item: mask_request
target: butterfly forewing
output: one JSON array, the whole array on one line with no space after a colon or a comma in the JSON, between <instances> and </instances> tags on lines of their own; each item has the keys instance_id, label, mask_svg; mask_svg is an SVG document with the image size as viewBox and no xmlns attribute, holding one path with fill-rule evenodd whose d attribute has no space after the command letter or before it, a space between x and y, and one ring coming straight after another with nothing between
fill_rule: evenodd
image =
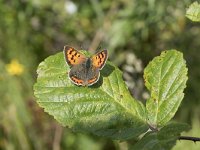
<instances>
[{"instance_id":1,"label":"butterfly forewing","mask_svg":"<svg viewBox=\"0 0 200 150\"><path fill-rule=\"evenodd\" d=\"M105 64L106 61L108 56L107 50L104 50L100 52L91 57L92 61L94 67L99 68L99 70L101 70Z\"/></svg>"},{"instance_id":2,"label":"butterfly forewing","mask_svg":"<svg viewBox=\"0 0 200 150\"><path fill-rule=\"evenodd\" d=\"M77 65L80 64L86 60L86 59L85 55L84 55L72 47L68 46L64 46L64 54L66 61L67 62L69 66Z\"/></svg>"}]
</instances>

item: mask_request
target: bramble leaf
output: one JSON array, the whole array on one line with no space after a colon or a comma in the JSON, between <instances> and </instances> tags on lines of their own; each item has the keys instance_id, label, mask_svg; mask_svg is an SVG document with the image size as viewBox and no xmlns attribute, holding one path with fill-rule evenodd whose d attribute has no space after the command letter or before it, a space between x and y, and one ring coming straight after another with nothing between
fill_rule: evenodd
<instances>
[{"instance_id":1,"label":"bramble leaf","mask_svg":"<svg viewBox=\"0 0 200 150\"><path fill-rule=\"evenodd\" d=\"M200 22L200 4L197 3L199 2L196 2L192 3L189 7L186 12L186 17L195 22Z\"/></svg>"},{"instance_id":2,"label":"bramble leaf","mask_svg":"<svg viewBox=\"0 0 200 150\"><path fill-rule=\"evenodd\" d=\"M138 142L132 147L131 146L130 150L147 150L145 149L152 150L170 150L176 143L179 137L181 132L189 130L190 128L191 127L186 124L178 123L170 123L161 129L160 131L156 132L150 132L146 133L146 135Z\"/></svg>"},{"instance_id":3,"label":"bramble leaf","mask_svg":"<svg viewBox=\"0 0 200 150\"><path fill-rule=\"evenodd\" d=\"M184 95L183 91L186 86L187 76L187 69L185 64L185 60L183 58L182 53L175 50L168 50L170 51L166 51L162 52L160 56L154 58L148 65L145 69L144 72L144 76L145 84L147 88L150 92L151 94L150 99L147 100L146 107L147 112L148 122L152 127L162 126L164 125L173 117L177 110L184 96Z\"/></svg>"},{"instance_id":4,"label":"bramble leaf","mask_svg":"<svg viewBox=\"0 0 200 150\"><path fill-rule=\"evenodd\" d=\"M97 135L103 136L110 137L114 139L126 139L130 138L135 137L146 131L148 127L147 127L145 115L145 109L142 103L132 98L122 78L122 74L120 70L112 64L108 62L101 71L101 75L99 81L95 84L91 86L87 87L77 86L71 83L68 77L67 72L69 71L69 67L66 63L64 59L63 53L59 53L49 57L42 62L39 66L37 70L38 75L37 82L34 86L34 93L37 99L37 103L48 113L53 116L60 123L64 126L67 126L75 130L88 132L93 133Z\"/></svg>"}]
</instances>

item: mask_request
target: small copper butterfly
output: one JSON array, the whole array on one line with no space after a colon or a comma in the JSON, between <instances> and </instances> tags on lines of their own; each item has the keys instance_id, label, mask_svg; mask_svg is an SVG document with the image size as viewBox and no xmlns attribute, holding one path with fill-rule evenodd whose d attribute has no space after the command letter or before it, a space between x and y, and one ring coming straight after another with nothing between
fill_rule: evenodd
<instances>
[{"instance_id":1,"label":"small copper butterfly","mask_svg":"<svg viewBox=\"0 0 200 150\"><path fill-rule=\"evenodd\" d=\"M64 46L64 53L65 59L68 65L70 66L70 70L68 74L69 78L74 84L84 86L88 86L92 85L98 81L100 75L100 71L104 66L108 57L108 54L106 49L101 51L90 57L87 57L83 54L74 48L69 46Z\"/></svg>"}]
</instances>

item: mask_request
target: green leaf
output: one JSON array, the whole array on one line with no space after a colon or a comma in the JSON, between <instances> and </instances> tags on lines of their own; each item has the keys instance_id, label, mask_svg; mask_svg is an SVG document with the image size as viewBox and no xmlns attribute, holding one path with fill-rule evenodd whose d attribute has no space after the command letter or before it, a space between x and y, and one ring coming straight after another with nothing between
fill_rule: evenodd
<instances>
[{"instance_id":1,"label":"green leaf","mask_svg":"<svg viewBox=\"0 0 200 150\"><path fill-rule=\"evenodd\" d=\"M200 22L200 4L197 3L199 2L196 2L192 3L189 7L186 12L186 17L195 22Z\"/></svg>"},{"instance_id":2,"label":"green leaf","mask_svg":"<svg viewBox=\"0 0 200 150\"><path fill-rule=\"evenodd\" d=\"M187 124L175 123L170 123L161 129L160 131L156 132L149 132L138 142L132 147L131 146L130 150L169 150L175 145L177 140L180 135L181 132L185 131L190 129L190 128Z\"/></svg>"},{"instance_id":3,"label":"green leaf","mask_svg":"<svg viewBox=\"0 0 200 150\"><path fill-rule=\"evenodd\" d=\"M128 90L123 80L121 71L112 64L108 62L101 71L101 75L99 81L95 84L91 86L87 87L83 87L72 84L68 77L67 72L69 71L69 67L64 60L63 52L49 57L39 65L37 72L38 74L37 82L34 86L34 93L37 99L37 103L48 113L53 116L59 122L64 126L67 126L75 130L79 131L83 131L93 133L97 135L103 136L110 137L114 139L125 139L135 137L146 131L148 127L147 127L145 115L145 109L142 103L133 99Z\"/></svg>"},{"instance_id":4,"label":"green leaf","mask_svg":"<svg viewBox=\"0 0 200 150\"><path fill-rule=\"evenodd\" d=\"M161 53L161 56L155 57L148 65L145 69L144 74L145 84L148 89L151 93L150 99L148 101L147 99L146 108L147 112L148 122L152 127L162 126L164 125L173 117L177 110L184 96L184 95L183 91L186 86L187 76L187 69L183 57L182 53L175 50L168 50L170 51L165 51Z\"/></svg>"}]
</instances>

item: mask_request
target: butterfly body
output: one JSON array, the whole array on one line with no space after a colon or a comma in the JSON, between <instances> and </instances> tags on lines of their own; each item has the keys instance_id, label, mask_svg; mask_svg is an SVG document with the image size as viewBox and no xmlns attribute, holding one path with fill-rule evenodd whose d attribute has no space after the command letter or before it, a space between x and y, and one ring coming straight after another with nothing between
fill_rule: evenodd
<instances>
[{"instance_id":1,"label":"butterfly body","mask_svg":"<svg viewBox=\"0 0 200 150\"><path fill-rule=\"evenodd\" d=\"M65 46L64 49L64 53L67 64L70 66L70 70L68 74L70 79L74 84L79 85L85 86L89 86L97 82L99 78L100 74L100 71L103 67L104 66L107 59L107 50L104 50L96 54L91 57L87 57L78 51L74 49L75 48L69 46Z\"/></svg>"}]
</instances>

